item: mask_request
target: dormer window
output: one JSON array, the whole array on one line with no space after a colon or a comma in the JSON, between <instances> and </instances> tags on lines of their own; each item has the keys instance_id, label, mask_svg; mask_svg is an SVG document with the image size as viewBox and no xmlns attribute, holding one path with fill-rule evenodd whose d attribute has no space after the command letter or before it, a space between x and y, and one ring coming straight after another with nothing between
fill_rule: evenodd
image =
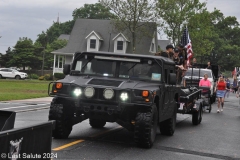
<instances>
[{"instance_id":1,"label":"dormer window","mask_svg":"<svg viewBox=\"0 0 240 160\"><path fill-rule=\"evenodd\" d=\"M96 47L96 39L90 39L90 47L91 49L95 49Z\"/></svg>"},{"instance_id":2,"label":"dormer window","mask_svg":"<svg viewBox=\"0 0 240 160\"><path fill-rule=\"evenodd\" d=\"M123 50L123 41L117 41L117 50Z\"/></svg>"},{"instance_id":3,"label":"dormer window","mask_svg":"<svg viewBox=\"0 0 240 160\"><path fill-rule=\"evenodd\" d=\"M103 40L99 33L98 33L94 31L93 31L85 38L87 41L87 51L99 51L100 48Z\"/></svg>"},{"instance_id":4,"label":"dormer window","mask_svg":"<svg viewBox=\"0 0 240 160\"><path fill-rule=\"evenodd\" d=\"M127 48L129 40L121 33L117 34L113 39L114 43L114 52L121 53L126 53Z\"/></svg>"}]
</instances>

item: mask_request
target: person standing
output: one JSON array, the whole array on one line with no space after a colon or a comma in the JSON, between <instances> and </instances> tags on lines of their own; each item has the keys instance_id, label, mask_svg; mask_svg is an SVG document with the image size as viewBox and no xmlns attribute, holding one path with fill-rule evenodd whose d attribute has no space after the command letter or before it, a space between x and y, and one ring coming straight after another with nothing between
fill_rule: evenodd
<instances>
[{"instance_id":1,"label":"person standing","mask_svg":"<svg viewBox=\"0 0 240 160\"><path fill-rule=\"evenodd\" d=\"M179 56L179 51L177 47L176 49L175 47L174 52L172 59L175 63L176 68L176 72L177 78L176 76L177 82L178 85L181 84L182 78L182 72L184 69L184 68Z\"/></svg>"},{"instance_id":2,"label":"person standing","mask_svg":"<svg viewBox=\"0 0 240 160\"><path fill-rule=\"evenodd\" d=\"M230 85L231 83L228 77L226 77L226 85L227 89L231 90L230 89Z\"/></svg>"},{"instance_id":3,"label":"person standing","mask_svg":"<svg viewBox=\"0 0 240 160\"><path fill-rule=\"evenodd\" d=\"M208 62L207 63L207 68L205 69L212 69L210 61Z\"/></svg>"},{"instance_id":4,"label":"person standing","mask_svg":"<svg viewBox=\"0 0 240 160\"><path fill-rule=\"evenodd\" d=\"M222 76L220 77L215 89L216 95L218 99L218 108L217 113L221 112L219 111L223 112L224 100L224 98L226 90L226 83L223 77ZM221 108L220 110L220 106L221 104Z\"/></svg>"},{"instance_id":5,"label":"person standing","mask_svg":"<svg viewBox=\"0 0 240 160\"><path fill-rule=\"evenodd\" d=\"M179 44L178 47L179 53L179 57L182 64L185 69L187 69L187 52L185 48L182 44Z\"/></svg>"},{"instance_id":6,"label":"person standing","mask_svg":"<svg viewBox=\"0 0 240 160\"><path fill-rule=\"evenodd\" d=\"M234 93L236 93L236 92L238 88L237 78L236 75L234 75L232 88Z\"/></svg>"},{"instance_id":7,"label":"person standing","mask_svg":"<svg viewBox=\"0 0 240 160\"><path fill-rule=\"evenodd\" d=\"M174 49L173 45L167 45L166 47L166 51L161 53L160 56L162 56L168 58L172 58L173 54L173 49Z\"/></svg>"}]
</instances>

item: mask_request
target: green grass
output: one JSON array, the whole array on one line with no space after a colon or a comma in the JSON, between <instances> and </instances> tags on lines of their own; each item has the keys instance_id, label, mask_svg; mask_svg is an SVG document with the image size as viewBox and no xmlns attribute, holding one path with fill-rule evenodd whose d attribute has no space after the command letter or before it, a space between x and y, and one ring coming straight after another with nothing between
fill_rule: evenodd
<instances>
[{"instance_id":1,"label":"green grass","mask_svg":"<svg viewBox=\"0 0 240 160\"><path fill-rule=\"evenodd\" d=\"M0 82L0 101L16 100L33 98L48 97L48 84L51 82L49 81L29 80L17 80L1 79Z\"/></svg>"}]
</instances>

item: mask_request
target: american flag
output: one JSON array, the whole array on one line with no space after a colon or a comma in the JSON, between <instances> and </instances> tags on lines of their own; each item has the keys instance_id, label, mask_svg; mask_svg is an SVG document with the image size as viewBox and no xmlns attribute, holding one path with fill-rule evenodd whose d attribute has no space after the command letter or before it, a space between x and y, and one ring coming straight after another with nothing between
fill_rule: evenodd
<instances>
[{"instance_id":1,"label":"american flag","mask_svg":"<svg viewBox=\"0 0 240 160\"><path fill-rule=\"evenodd\" d=\"M190 63L190 59L193 57L193 53L192 46L188 30L189 29L185 28L181 39L181 43L187 50L187 59L188 57L187 61L187 65L191 64Z\"/></svg>"}]
</instances>

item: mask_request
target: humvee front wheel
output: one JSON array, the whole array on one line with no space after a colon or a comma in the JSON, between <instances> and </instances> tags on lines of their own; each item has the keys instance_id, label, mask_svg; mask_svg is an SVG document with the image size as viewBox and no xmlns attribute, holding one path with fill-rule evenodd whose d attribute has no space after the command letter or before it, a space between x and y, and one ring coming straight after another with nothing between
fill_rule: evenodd
<instances>
[{"instance_id":1,"label":"humvee front wheel","mask_svg":"<svg viewBox=\"0 0 240 160\"><path fill-rule=\"evenodd\" d=\"M157 113L157 109L155 105L154 105L146 112L138 112L135 119L135 126L134 135L134 139L137 145L138 145L141 147L148 148L152 147L153 143L155 140L157 129L158 120Z\"/></svg>"},{"instance_id":2,"label":"humvee front wheel","mask_svg":"<svg viewBox=\"0 0 240 160\"><path fill-rule=\"evenodd\" d=\"M199 110L192 113L192 123L193 125L197 125L201 123L202 119L203 109L202 108L203 104L201 103L200 102Z\"/></svg>"},{"instance_id":3,"label":"humvee front wheel","mask_svg":"<svg viewBox=\"0 0 240 160\"><path fill-rule=\"evenodd\" d=\"M73 116L73 112L69 111L70 109L68 111L65 109L64 108L64 104L61 104L54 98L52 102L51 103L49 114L49 120L55 120L56 122L55 128L52 133L52 136L57 139L63 139L68 138L68 137L72 130L72 122L71 120Z\"/></svg>"},{"instance_id":4,"label":"humvee front wheel","mask_svg":"<svg viewBox=\"0 0 240 160\"><path fill-rule=\"evenodd\" d=\"M101 128L105 126L106 122L107 121L96 119L89 119L89 124L94 128Z\"/></svg>"},{"instance_id":5,"label":"humvee front wheel","mask_svg":"<svg viewBox=\"0 0 240 160\"><path fill-rule=\"evenodd\" d=\"M160 123L159 125L161 134L171 136L174 134L176 125L176 113L173 113L173 115L170 119L164 120L166 121L160 122Z\"/></svg>"}]
</instances>

